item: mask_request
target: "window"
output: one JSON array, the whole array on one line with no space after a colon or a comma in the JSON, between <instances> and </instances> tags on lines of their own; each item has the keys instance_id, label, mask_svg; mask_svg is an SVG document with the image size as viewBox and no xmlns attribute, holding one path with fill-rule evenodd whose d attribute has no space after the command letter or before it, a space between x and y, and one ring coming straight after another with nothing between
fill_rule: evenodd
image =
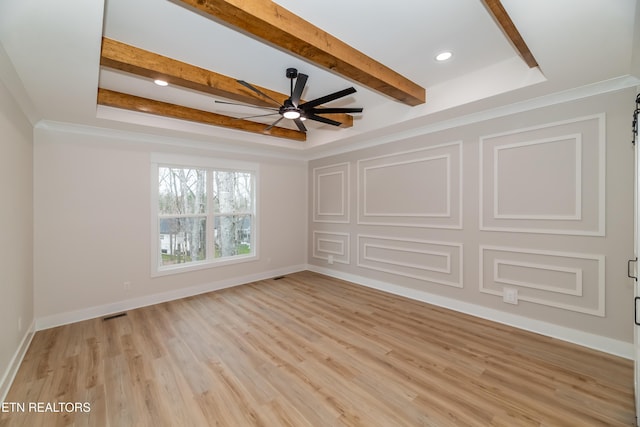
<instances>
[{"instance_id":1,"label":"window","mask_svg":"<svg viewBox=\"0 0 640 427\"><path fill-rule=\"evenodd\" d=\"M197 158L179 158L157 154L152 157L152 183L154 190L152 200L152 235L154 240L152 246L152 272L162 274L212 266L224 263L245 261L256 259L256 185L257 167L253 164L226 162L222 164Z\"/></svg>"}]
</instances>

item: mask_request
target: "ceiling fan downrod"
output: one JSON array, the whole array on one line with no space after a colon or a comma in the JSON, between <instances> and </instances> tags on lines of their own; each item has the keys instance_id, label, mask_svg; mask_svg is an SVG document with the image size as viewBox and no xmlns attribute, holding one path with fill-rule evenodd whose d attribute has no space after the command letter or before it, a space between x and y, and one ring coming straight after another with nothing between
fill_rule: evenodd
<instances>
[{"instance_id":1,"label":"ceiling fan downrod","mask_svg":"<svg viewBox=\"0 0 640 427\"><path fill-rule=\"evenodd\" d=\"M298 107L297 103L294 104L293 100L294 96L294 79L298 79L298 73L297 69L293 68L286 68L286 76L290 81L290 97L286 100L280 108L279 113L285 118L294 120L299 118L304 119L302 112ZM298 101L300 95L298 93Z\"/></svg>"}]
</instances>

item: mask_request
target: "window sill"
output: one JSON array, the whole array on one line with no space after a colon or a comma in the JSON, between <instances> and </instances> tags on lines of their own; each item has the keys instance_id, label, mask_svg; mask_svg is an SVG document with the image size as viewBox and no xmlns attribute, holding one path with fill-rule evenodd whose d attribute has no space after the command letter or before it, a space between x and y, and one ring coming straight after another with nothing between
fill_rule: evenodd
<instances>
[{"instance_id":1,"label":"window sill","mask_svg":"<svg viewBox=\"0 0 640 427\"><path fill-rule=\"evenodd\" d=\"M248 262L256 261L259 259L257 255L253 254L254 255L244 255L238 256L228 259L217 259L210 261L193 262L186 265L181 264L156 268L152 268L151 277L159 277L208 269Z\"/></svg>"}]
</instances>

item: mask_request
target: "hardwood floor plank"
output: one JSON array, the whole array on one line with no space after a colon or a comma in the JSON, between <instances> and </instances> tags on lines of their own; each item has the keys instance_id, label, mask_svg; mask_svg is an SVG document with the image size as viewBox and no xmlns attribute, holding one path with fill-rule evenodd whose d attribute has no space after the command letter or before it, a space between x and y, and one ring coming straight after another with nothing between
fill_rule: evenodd
<instances>
[{"instance_id":1,"label":"hardwood floor plank","mask_svg":"<svg viewBox=\"0 0 640 427\"><path fill-rule=\"evenodd\" d=\"M297 409L297 408L291 405L290 402L280 398L277 398L262 406L262 409L268 426L295 427L314 427L307 418L303 417Z\"/></svg>"},{"instance_id":2,"label":"hardwood floor plank","mask_svg":"<svg viewBox=\"0 0 640 427\"><path fill-rule=\"evenodd\" d=\"M134 310L112 320L93 319L36 333L7 397L7 402L87 402L91 412L1 412L0 427L31 426L289 426L381 426L630 426L634 421L633 362L500 324L309 272L299 272L278 280L267 280Z\"/></svg>"},{"instance_id":3,"label":"hardwood floor plank","mask_svg":"<svg viewBox=\"0 0 640 427\"><path fill-rule=\"evenodd\" d=\"M138 421L139 416L143 414L137 414L139 408L131 386L131 381L129 377L126 373L127 363L123 355L115 355L105 359L104 365L105 375L105 409L108 416L108 423L115 426L120 425L135 425Z\"/></svg>"},{"instance_id":4,"label":"hardwood floor plank","mask_svg":"<svg viewBox=\"0 0 640 427\"><path fill-rule=\"evenodd\" d=\"M154 376L159 388L159 404L166 408L171 415L170 419L174 422L174 425L206 425L206 420L198 405L192 397L193 393L183 376L181 371L175 363L168 357L161 357L153 360L151 364Z\"/></svg>"},{"instance_id":5,"label":"hardwood floor plank","mask_svg":"<svg viewBox=\"0 0 640 427\"><path fill-rule=\"evenodd\" d=\"M105 425L105 421L108 422L109 418L107 415L105 393L105 387L101 385L102 386L88 388L80 391L75 401L80 402L90 402L90 412L80 415L76 414L75 425L79 427L87 427L101 425Z\"/></svg>"}]
</instances>

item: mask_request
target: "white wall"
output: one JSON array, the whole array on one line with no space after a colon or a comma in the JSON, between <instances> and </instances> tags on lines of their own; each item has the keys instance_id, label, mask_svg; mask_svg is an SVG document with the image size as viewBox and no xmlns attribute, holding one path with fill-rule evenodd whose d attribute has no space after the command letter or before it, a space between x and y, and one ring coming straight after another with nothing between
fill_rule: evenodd
<instances>
[{"instance_id":1,"label":"white wall","mask_svg":"<svg viewBox=\"0 0 640 427\"><path fill-rule=\"evenodd\" d=\"M72 131L64 128L37 128L35 132L35 195L34 218L35 246L35 311L39 329L218 288L247 282L304 268L307 224L306 195L306 162L278 160L167 145L161 145L121 136ZM259 260L154 278L150 277L150 156L152 152L169 152L258 162L260 169L259 196ZM130 282L130 290L125 289L124 282Z\"/></svg>"},{"instance_id":2,"label":"white wall","mask_svg":"<svg viewBox=\"0 0 640 427\"><path fill-rule=\"evenodd\" d=\"M310 204L309 257L312 268L369 285L628 356L632 340L633 296L632 281L626 277L626 261L633 256L633 155L630 126L636 91L628 89L418 136L354 152L313 160L309 167ZM503 303L504 288L517 289L520 302L516 305Z\"/></svg>"},{"instance_id":3,"label":"white wall","mask_svg":"<svg viewBox=\"0 0 640 427\"><path fill-rule=\"evenodd\" d=\"M13 376L29 338L34 317L33 308L33 275L32 271L33 235L32 229L33 167L32 157L33 151L32 127L5 86L0 79L0 224L2 228L0 242L0 402L1 401Z\"/></svg>"}]
</instances>

